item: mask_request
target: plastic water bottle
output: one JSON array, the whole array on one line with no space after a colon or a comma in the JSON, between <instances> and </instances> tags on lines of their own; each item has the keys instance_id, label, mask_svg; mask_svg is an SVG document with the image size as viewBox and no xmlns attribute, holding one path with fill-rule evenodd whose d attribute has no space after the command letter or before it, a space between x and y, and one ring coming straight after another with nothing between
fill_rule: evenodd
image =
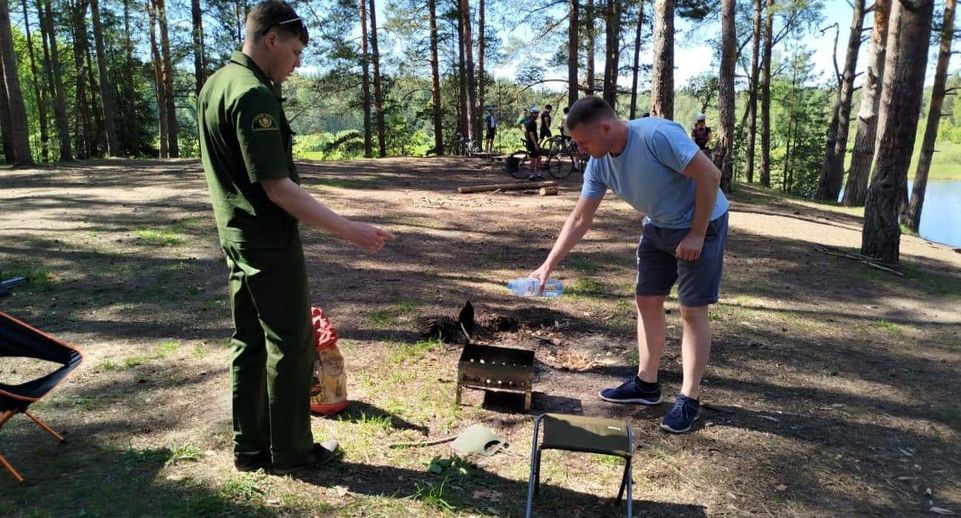
<instances>
[{"instance_id":1,"label":"plastic water bottle","mask_svg":"<svg viewBox=\"0 0 961 518\"><path fill-rule=\"evenodd\" d=\"M542 292L538 293L540 282L538 278L518 278L508 282L507 286L510 291L517 296L530 297L540 296L543 297L558 297L562 295L563 291L562 283L558 280L554 279L548 279L545 284Z\"/></svg>"}]
</instances>

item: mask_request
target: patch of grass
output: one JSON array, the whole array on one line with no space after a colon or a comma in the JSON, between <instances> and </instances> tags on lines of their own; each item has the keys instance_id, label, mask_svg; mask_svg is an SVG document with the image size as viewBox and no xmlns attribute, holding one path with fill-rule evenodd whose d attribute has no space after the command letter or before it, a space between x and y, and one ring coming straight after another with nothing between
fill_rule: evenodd
<instances>
[{"instance_id":1,"label":"patch of grass","mask_svg":"<svg viewBox=\"0 0 961 518\"><path fill-rule=\"evenodd\" d=\"M386 329L397 326L406 321L413 320L419 314L416 303L410 302L402 302L389 305L385 308L373 311L370 316L371 324L378 329Z\"/></svg>"},{"instance_id":2,"label":"patch of grass","mask_svg":"<svg viewBox=\"0 0 961 518\"><path fill-rule=\"evenodd\" d=\"M152 361L162 359L174 352L180 347L180 342L174 341L165 341L158 345L154 351L137 354L124 358L120 365L113 364L110 360L106 360L101 366L107 370L125 370L137 367L143 365ZM110 364L108 369L107 363Z\"/></svg>"},{"instance_id":3,"label":"patch of grass","mask_svg":"<svg viewBox=\"0 0 961 518\"><path fill-rule=\"evenodd\" d=\"M166 448L147 448L141 449L133 448L129 448L120 452L119 456L122 463L130 465L145 465L160 466L166 464L171 455L171 451Z\"/></svg>"},{"instance_id":4,"label":"patch of grass","mask_svg":"<svg viewBox=\"0 0 961 518\"><path fill-rule=\"evenodd\" d=\"M439 483L415 483L415 492L413 498L422 502L426 507L445 512L451 512L455 509L447 500L445 493L445 486L448 481L448 477L444 477Z\"/></svg>"},{"instance_id":5,"label":"patch of grass","mask_svg":"<svg viewBox=\"0 0 961 518\"><path fill-rule=\"evenodd\" d=\"M565 261L567 266L580 273L590 275L595 274L601 269L602 265L586 256L578 254L573 254Z\"/></svg>"},{"instance_id":6,"label":"patch of grass","mask_svg":"<svg viewBox=\"0 0 961 518\"><path fill-rule=\"evenodd\" d=\"M587 277L581 277L571 284L565 289L565 294L570 296L587 298L600 296L605 294L607 291L605 285L598 281Z\"/></svg>"},{"instance_id":7,"label":"patch of grass","mask_svg":"<svg viewBox=\"0 0 961 518\"><path fill-rule=\"evenodd\" d=\"M263 488L266 482L266 477L263 473L253 472L247 473L239 473L229 476L221 490L224 496L246 501L258 501L262 500L266 492Z\"/></svg>"},{"instance_id":8,"label":"patch of grass","mask_svg":"<svg viewBox=\"0 0 961 518\"><path fill-rule=\"evenodd\" d=\"M176 341L166 341L161 343L158 347L158 353L165 355L176 351L180 347L180 343Z\"/></svg>"},{"instance_id":9,"label":"patch of grass","mask_svg":"<svg viewBox=\"0 0 961 518\"><path fill-rule=\"evenodd\" d=\"M12 289L19 290L23 289L27 290L34 289L42 291L48 291L52 283L52 277L51 270L45 266L37 263L27 264L19 262L13 262L8 269L3 270L3 278L6 280L17 277L24 277L28 282Z\"/></svg>"},{"instance_id":10,"label":"patch of grass","mask_svg":"<svg viewBox=\"0 0 961 518\"><path fill-rule=\"evenodd\" d=\"M882 319L873 322L874 325L879 328L892 333L901 333L902 330L900 326L894 323Z\"/></svg>"},{"instance_id":11,"label":"patch of grass","mask_svg":"<svg viewBox=\"0 0 961 518\"><path fill-rule=\"evenodd\" d=\"M185 236L178 232L172 230L160 228L140 228L133 232L134 236L139 240L147 244L159 246L172 246L179 245L185 242Z\"/></svg>"},{"instance_id":12,"label":"patch of grass","mask_svg":"<svg viewBox=\"0 0 961 518\"><path fill-rule=\"evenodd\" d=\"M98 370L105 371L118 371L123 370L119 365L108 359L102 362L98 367Z\"/></svg>"},{"instance_id":13,"label":"patch of grass","mask_svg":"<svg viewBox=\"0 0 961 518\"><path fill-rule=\"evenodd\" d=\"M709 320L713 322L714 321L719 321L723 319L722 313L720 309L716 304L710 308L708 312Z\"/></svg>"},{"instance_id":14,"label":"patch of grass","mask_svg":"<svg viewBox=\"0 0 961 518\"><path fill-rule=\"evenodd\" d=\"M122 366L122 370L134 368L144 364L148 362L152 358L148 355L144 354L139 354L128 357L123 360Z\"/></svg>"},{"instance_id":15,"label":"patch of grass","mask_svg":"<svg viewBox=\"0 0 961 518\"><path fill-rule=\"evenodd\" d=\"M206 349L202 343L196 343L192 352L192 356L196 358L202 358L206 353Z\"/></svg>"},{"instance_id":16,"label":"patch of grass","mask_svg":"<svg viewBox=\"0 0 961 518\"><path fill-rule=\"evenodd\" d=\"M165 464L169 466L170 465L182 461L188 461L195 462L200 459L201 452L197 447L190 445L186 445L182 446L176 447L170 452L170 455Z\"/></svg>"},{"instance_id":17,"label":"patch of grass","mask_svg":"<svg viewBox=\"0 0 961 518\"><path fill-rule=\"evenodd\" d=\"M415 361L420 358L425 354L431 351L443 347L443 342L437 338L432 338L419 341L413 344L401 343L394 347L390 356L389 363L393 364L396 363L405 364L412 361Z\"/></svg>"},{"instance_id":18,"label":"patch of grass","mask_svg":"<svg viewBox=\"0 0 961 518\"><path fill-rule=\"evenodd\" d=\"M177 351L180 347L180 342L173 340L169 340L165 342L162 342L157 348L157 352L164 355L172 353Z\"/></svg>"},{"instance_id":19,"label":"patch of grass","mask_svg":"<svg viewBox=\"0 0 961 518\"><path fill-rule=\"evenodd\" d=\"M357 424L370 429L386 431L392 428L392 416L388 414L373 414L369 415L365 412L361 412L361 415L352 420ZM338 421L351 421L342 415L338 417Z\"/></svg>"}]
</instances>

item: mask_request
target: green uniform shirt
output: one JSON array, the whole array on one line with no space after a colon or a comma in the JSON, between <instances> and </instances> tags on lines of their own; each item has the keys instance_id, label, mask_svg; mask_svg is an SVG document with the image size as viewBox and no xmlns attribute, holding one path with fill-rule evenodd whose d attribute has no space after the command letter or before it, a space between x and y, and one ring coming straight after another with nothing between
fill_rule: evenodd
<instances>
[{"instance_id":1,"label":"green uniform shirt","mask_svg":"<svg viewBox=\"0 0 961 518\"><path fill-rule=\"evenodd\" d=\"M270 201L260 183L264 180L288 178L299 184L300 180L292 159L292 133L282 107L283 99L263 71L245 54L236 50L226 65L210 77L199 94L198 109L200 150L217 223L221 243L243 244L253 247L287 245L297 232L297 221L280 207Z\"/></svg>"}]
</instances>

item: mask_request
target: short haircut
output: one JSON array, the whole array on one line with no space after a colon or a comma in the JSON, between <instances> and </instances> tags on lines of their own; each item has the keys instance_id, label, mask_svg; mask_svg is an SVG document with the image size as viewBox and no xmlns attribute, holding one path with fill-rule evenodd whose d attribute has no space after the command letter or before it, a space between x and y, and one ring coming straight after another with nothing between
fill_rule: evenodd
<instances>
[{"instance_id":1,"label":"short haircut","mask_svg":"<svg viewBox=\"0 0 961 518\"><path fill-rule=\"evenodd\" d=\"M545 109L552 109L552 105L551 104L547 104L545 107Z\"/></svg>"},{"instance_id":2,"label":"short haircut","mask_svg":"<svg viewBox=\"0 0 961 518\"><path fill-rule=\"evenodd\" d=\"M601 98L594 96L586 96L576 101L570 108L566 121L567 130L571 131L581 124L589 124L606 119L617 119L617 115L608 103Z\"/></svg>"},{"instance_id":3,"label":"short haircut","mask_svg":"<svg viewBox=\"0 0 961 518\"><path fill-rule=\"evenodd\" d=\"M271 30L275 30L282 36L295 36L306 46L309 41L309 35L304 21L300 18L291 5L282 0L263 0L254 6L249 12L246 19L245 34L247 41L257 42Z\"/></svg>"}]
</instances>

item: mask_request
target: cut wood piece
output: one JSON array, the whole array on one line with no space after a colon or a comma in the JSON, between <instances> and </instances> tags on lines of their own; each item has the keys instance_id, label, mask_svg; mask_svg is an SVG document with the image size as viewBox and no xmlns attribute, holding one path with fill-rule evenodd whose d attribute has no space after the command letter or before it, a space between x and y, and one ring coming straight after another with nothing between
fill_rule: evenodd
<instances>
[{"instance_id":1,"label":"cut wood piece","mask_svg":"<svg viewBox=\"0 0 961 518\"><path fill-rule=\"evenodd\" d=\"M549 186L547 187L543 187L539 189L539 196L550 196L558 194L558 188L555 186Z\"/></svg>"},{"instance_id":2,"label":"cut wood piece","mask_svg":"<svg viewBox=\"0 0 961 518\"><path fill-rule=\"evenodd\" d=\"M486 192L498 190L506 191L509 190L515 190L536 189L546 187L556 187L557 183L553 181L544 181L540 182L519 182L504 184L492 184L469 187L458 187L458 193L471 193Z\"/></svg>"}]
</instances>

